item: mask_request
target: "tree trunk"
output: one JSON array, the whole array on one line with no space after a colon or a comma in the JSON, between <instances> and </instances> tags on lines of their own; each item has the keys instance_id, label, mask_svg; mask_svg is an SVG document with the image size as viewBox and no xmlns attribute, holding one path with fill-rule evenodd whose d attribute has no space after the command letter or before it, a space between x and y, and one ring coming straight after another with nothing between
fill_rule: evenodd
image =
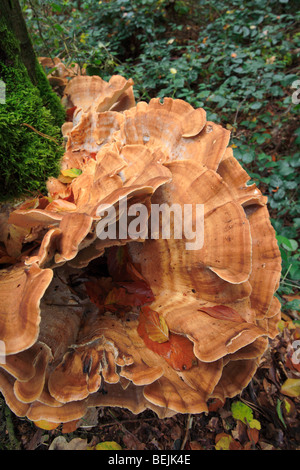
<instances>
[{"instance_id":1,"label":"tree trunk","mask_svg":"<svg viewBox=\"0 0 300 470\"><path fill-rule=\"evenodd\" d=\"M56 176L59 172L59 162L63 152L62 139L60 128L65 119L65 111L58 96L54 93L44 72L38 61L31 42L18 0L0 0L0 79L5 88L5 93L0 106L0 200L41 192L46 193L46 181L49 176Z\"/></svg>"},{"instance_id":2,"label":"tree trunk","mask_svg":"<svg viewBox=\"0 0 300 470\"><path fill-rule=\"evenodd\" d=\"M16 66L20 59L27 71L29 79L34 86L38 88L45 107L49 109L56 120L57 124L61 126L65 119L65 112L58 97L53 91L42 68L39 63L34 50L20 6L19 0L0 0L0 24L4 25L14 38L13 44L8 44L5 40L0 41L0 66L1 64L1 57L9 56L8 63L9 66ZM2 47L5 42L5 48ZM1 35L1 27L0 32ZM1 66L0 71L1 74Z\"/></svg>"},{"instance_id":3,"label":"tree trunk","mask_svg":"<svg viewBox=\"0 0 300 470\"><path fill-rule=\"evenodd\" d=\"M18 41L20 45L20 50L21 58L27 70L31 80L34 85L38 85L37 68L37 59L27 29L20 5L18 0L0 0L0 12L1 16L5 21L7 26Z\"/></svg>"}]
</instances>

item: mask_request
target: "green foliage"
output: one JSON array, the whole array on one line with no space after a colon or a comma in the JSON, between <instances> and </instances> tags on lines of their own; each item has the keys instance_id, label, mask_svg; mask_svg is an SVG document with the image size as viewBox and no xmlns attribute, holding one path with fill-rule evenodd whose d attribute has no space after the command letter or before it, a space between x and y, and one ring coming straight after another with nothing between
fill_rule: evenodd
<instances>
[{"instance_id":1,"label":"green foliage","mask_svg":"<svg viewBox=\"0 0 300 470\"><path fill-rule=\"evenodd\" d=\"M59 170L59 160L63 153L60 129L56 124L56 120L48 109L43 106L43 102L38 89L33 86L29 78L25 67L19 58L18 49L14 39L2 24L0 30L0 49L2 53L0 60L0 76L6 85L6 99L4 104L0 104L0 200L22 196L25 192L27 196L38 191L44 191L47 178L52 175L57 175ZM35 130L50 137L44 137L36 132Z\"/></svg>"},{"instance_id":2,"label":"green foliage","mask_svg":"<svg viewBox=\"0 0 300 470\"><path fill-rule=\"evenodd\" d=\"M79 0L50 1L32 0L23 3L25 15L39 55L59 55L67 61L75 61L87 68L88 75L96 74L107 80L115 73L134 79L136 100L148 100L153 97L169 96L186 100L195 107L205 107L208 119L218 122L231 130L231 143L235 155L268 199L272 223L276 231L282 256L282 279L279 292L283 304L283 295L293 293L300 283L300 253L297 241L300 227L299 184L300 138L299 115L300 104L292 103L293 85L299 76L300 35L296 25L300 18L299 2L295 0L236 0L213 2L209 0L123 0L108 1Z\"/></svg>"},{"instance_id":3,"label":"green foliage","mask_svg":"<svg viewBox=\"0 0 300 470\"><path fill-rule=\"evenodd\" d=\"M253 418L253 412L251 408L247 405L244 403L240 401L236 401L231 404L231 408L232 416L237 420L239 420L248 425L253 429L257 429L260 430L261 428L260 422Z\"/></svg>"},{"instance_id":4,"label":"green foliage","mask_svg":"<svg viewBox=\"0 0 300 470\"><path fill-rule=\"evenodd\" d=\"M252 421L253 417L253 413L251 408L242 402L240 401L236 401L238 402L233 402L231 406L231 411L234 418L239 420L245 423L249 423Z\"/></svg>"},{"instance_id":5,"label":"green foliage","mask_svg":"<svg viewBox=\"0 0 300 470\"><path fill-rule=\"evenodd\" d=\"M1 136L0 147L0 159L1 173L0 177L1 199L20 196L26 191L30 192L44 191L46 179L51 175L58 175L59 158L62 154L62 147L54 142L41 136L22 124L29 124L40 132L44 133L60 141L60 129L54 125L54 120L49 110L43 107L38 92L32 87L15 89L11 91L8 80L7 85L7 100L5 105L0 105L0 132ZM12 73L9 78L13 80Z\"/></svg>"}]
</instances>

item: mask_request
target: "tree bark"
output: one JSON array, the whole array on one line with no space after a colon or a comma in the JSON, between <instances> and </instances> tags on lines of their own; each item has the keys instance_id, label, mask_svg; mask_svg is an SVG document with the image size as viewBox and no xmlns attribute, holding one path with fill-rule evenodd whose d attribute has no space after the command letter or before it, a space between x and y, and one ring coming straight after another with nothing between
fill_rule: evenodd
<instances>
[{"instance_id":1,"label":"tree bark","mask_svg":"<svg viewBox=\"0 0 300 470\"><path fill-rule=\"evenodd\" d=\"M20 44L20 52L21 58L28 72L30 79L34 85L38 85L38 79L36 71L37 69L37 60L29 34L26 25L19 2L18 0L0 0L0 14L6 23L8 27Z\"/></svg>"},{"instance_id":2,"label":"tree bark","mask_svg":"<svg viewBox=\"0 0 300 470\"><path fill-rule=\"evenodd\" d=\"M35 53L33 46L23 15L19 0L0 0L0 75L1 73L1 62L7 66L17 68L22 64L26 71L30 82L38 89L43 102L44 106L49 109L56 120L57 125L61 126L65 119L65 111L58 96L53 91ZM25 82L23 87L27 88Z\"/></svg>"}]
</instances>

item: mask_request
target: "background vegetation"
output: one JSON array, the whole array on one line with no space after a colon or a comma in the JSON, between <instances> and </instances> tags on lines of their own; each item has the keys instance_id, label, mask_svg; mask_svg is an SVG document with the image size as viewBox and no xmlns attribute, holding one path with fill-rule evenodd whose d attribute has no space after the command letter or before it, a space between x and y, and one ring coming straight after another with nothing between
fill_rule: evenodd
<instances>
[{"instance_id":1,"label":"background vegetation","mask_svg":"<svg viewBox=\"0 0 300 470\"><path fill-rule=\"evenodd\" d=\"M136 100L148 100L153 97L170 96L186 100L195 107L205 107L208 119L219 123L231 130L231 143L236 156L269 200L269 207L273 225L277 233L283 261L281 286L278 292L285 308L284 295L291 296L299 286L300 269L298 236L300 225L299 183L300 151L299 98L295 82L299 80L300 32L300 9L297 0L237 0L213 2L209 0L116 0L112 1L72 0L22 0L24 14L38 55L64 58L67 63L74 61L85 67L88 74L96 74L107 80L117 73L134 80ZM293 299L286 307L299 310L299 299Z\"/></svg>"}]
</instances>

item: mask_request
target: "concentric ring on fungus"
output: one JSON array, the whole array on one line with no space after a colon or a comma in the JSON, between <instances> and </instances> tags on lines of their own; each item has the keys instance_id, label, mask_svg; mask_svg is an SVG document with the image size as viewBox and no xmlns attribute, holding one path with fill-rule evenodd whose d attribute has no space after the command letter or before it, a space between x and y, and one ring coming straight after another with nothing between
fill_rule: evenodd
<instances>
[{"instance_id":1,"label":"concentric ring on fungus","mask_svg":"<svg viewBox=\"0 0 300 470\"><path fill-rule=\"evenodd\" d=\"M177 413L200 413L208 410L208 400L216 396L222 400L239 394L253 377L270 339L276 337L281 305L274 295L279 284L281 265L280 254L267 209L267 201L255 184L249 185L249 176L234 157L232 149L228 146L230 133L219 125L206 121L205 110L194 108L182 100L168 98L135 104L131 81L115 75L108 84L98 78L81 76L71 79L66 90L68 106L76 106L73 122L68 124L66 151L61 163L62 170L77 168L80 174L68 182L53 178L48 181L48 196L24 203L10 214L6 225L15 232L17 262L0 271L0 339L6 347L6 362L0 365L0 389L12 411L33 421L45 420L59 424L81 419L91 406L123 406L135 413L151 408L160 418ZM129 207L139 203L149 208L153 204L204 205L204 243L200 249L186 250L186 238L150 238L145 235L151 224L151 213L142 223L144 236L137 239L123 238L112 240L98 238L97 228L100 218L96 209L101 203L116 211L118 222L122 215L119 202L126 197ZM161 347L141 334L142 302L126 305L104 303L102 295L119 281L106 273L108 254L112 248L122 247L135 280L148 283L151 301L145 303L167 326L170 336L168 346ZM100 286L95 299L88 295L86 280L91 280ZM191 359L185 358L185 347L189 348ZM94 268L100 269L98 278Z\"/></svg>"}]
</instances>

